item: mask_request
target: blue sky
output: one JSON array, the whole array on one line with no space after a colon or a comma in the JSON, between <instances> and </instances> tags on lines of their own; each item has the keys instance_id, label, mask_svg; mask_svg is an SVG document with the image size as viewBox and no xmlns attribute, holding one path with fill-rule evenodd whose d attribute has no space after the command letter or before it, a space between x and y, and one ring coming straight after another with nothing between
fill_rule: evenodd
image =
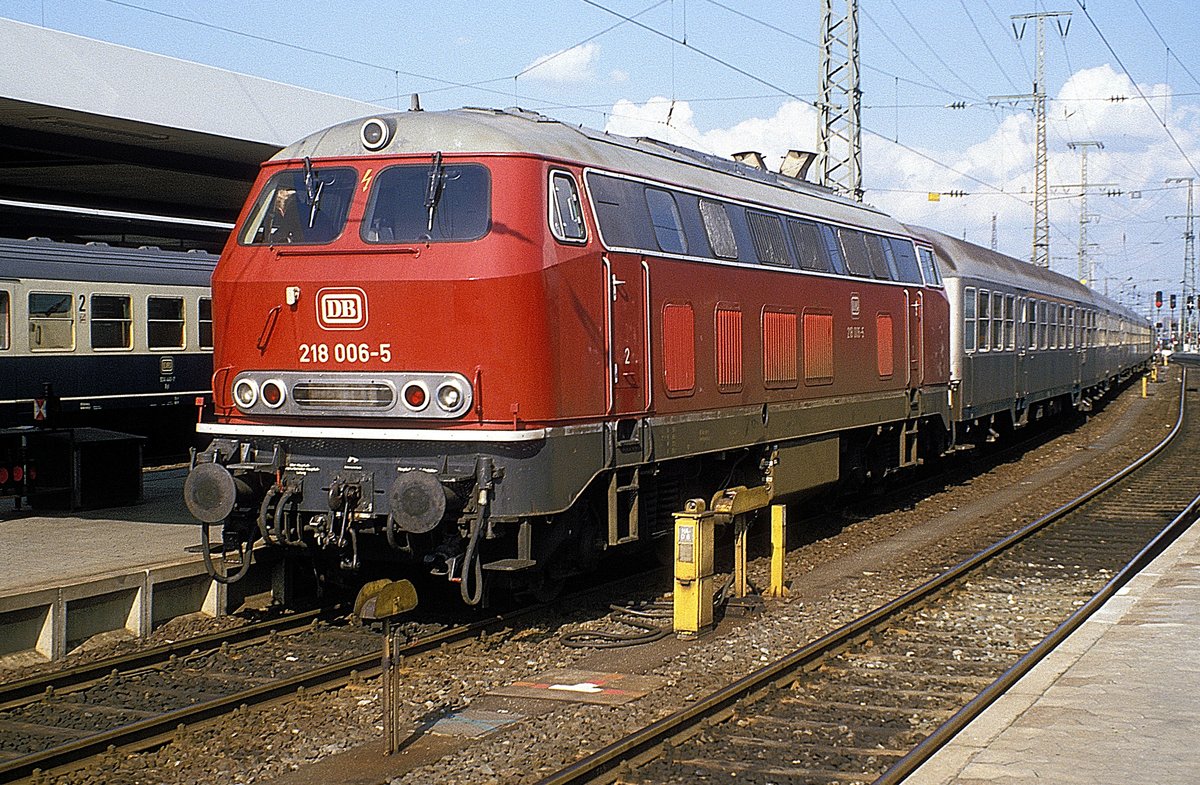
<instances>
[{"instance_id":1,"label":"blue sky","mask_svg":"<svg viewBox=\"0 0 1200 785\"><path fill-rule=\"evenodd\" d=\"M565 121L631 134L650 135L720 154L756 148L775 161L788 148L815 149L820 0L558 0L544 3L436 2L157 0L6 0L0 13L13 19L393 107L407 108L409 93L419 92L425 109L519 104ZM1102 141L1105 147L1088 149L1089 180L1123 192L1111 197L1094 188L1088 199L1088 238L1097 266L1097 288L1147 303L1154 289L1179 290L1184 258L1184 221L1166 217L1186 212L1186 186L1163 183L1169 177L1200 177L1200 12L1191 0L1066 0L1048 5L1038 0L859 0L865 199L900 217L988 246L995 214L998 249L1024 259L1030 255L1033 125L1030 103L993 102L990 97L1032 92L1035 41L1032 23L1018 42L1009 17L1039 11L1072 11L1065 38L1053 21L1047 23L1046 50L1051 184L1077 184L1081 159L1069 142ZM1080 189L1060 188L1051 193L1051 252L1053 269L1075 275L1079 244ZM930 202L928 192L966 192Z\"/></svg>"}]
</instances>

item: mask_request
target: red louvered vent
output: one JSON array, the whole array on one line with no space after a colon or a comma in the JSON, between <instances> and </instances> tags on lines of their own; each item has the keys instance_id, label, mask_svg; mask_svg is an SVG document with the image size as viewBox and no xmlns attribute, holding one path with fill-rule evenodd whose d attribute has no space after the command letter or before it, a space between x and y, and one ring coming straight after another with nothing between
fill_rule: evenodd
<instances>
[{"instance_id":1,"label":"red louvered vent","mask_svg":"<svg viewBox=\"0 0 1200 785\"><path fill-rule=\"evenodd\" d=\"M668 394L677 396L689 395L694 391L695 381L695 332L693 308L690 303L668 303L663 306L662 324L663 328L663 355L665 383Z\"/></svg>"},{"instance_id":2,"label":"red louvered vent","mask_svg":"<svg viewBox=\"0 0 1200 785\"><path fill-rule=\"evenodd\" d=\"M879 313L876 318L877 348L877 362L879 377L884 378L890 378L894 372L893 320L891 314Z\"/></svg>"},{"instance_id":3,"label":"red louvered vent","mask_svg":"<svg viewBox=\"0 0 1200 785\"><path fill-rule=\"evenodd\" d=\"M828 384L833 382L834 367L833 356L833 314L826 312L812 312L806 311L803 315L804 341L803 351L804 361L804 376L806 384Z\"/></svg>"},{"instance_id":4,"label":"red louvered vent","mask_svg":"<svg viewBox=\"0 0 1200 785\"><path fill-rule=\"evenodd\" d=\"M716 310L716 322L717 376L718 388L723 392L740 392L743 382L742 312L738 306L718 303Z\"/></svg>"},{"instance_id":5,"label":"red louvered vent","mask_svg":"<svg viewBox=\"0 0 1200 785\"><path fill-rule=\"evenodd\" d=\"M770 388L795 387L798 379L798 344L797 317L796 313L765 310L762 314L764 378L765 385Z\"/></svg>"}]
</instances>

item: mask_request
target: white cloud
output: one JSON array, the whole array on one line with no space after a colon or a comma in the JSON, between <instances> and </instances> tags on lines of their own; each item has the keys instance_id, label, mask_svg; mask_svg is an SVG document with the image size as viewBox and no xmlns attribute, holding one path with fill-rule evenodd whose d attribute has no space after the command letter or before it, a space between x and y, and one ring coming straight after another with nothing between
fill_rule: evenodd
<instances>
[{"instance_id":1,"label":"white cloud","mask_svg":"<svg viewBox=\"0 0 1200 785\"><path fill-rule=\"evenodd\" d=\"M594 79L594 67L600 52L600 45L588 43L537 58L521 72L523 78L559 83L572 83L585 82Z\"/></svg>"}]
</instances>

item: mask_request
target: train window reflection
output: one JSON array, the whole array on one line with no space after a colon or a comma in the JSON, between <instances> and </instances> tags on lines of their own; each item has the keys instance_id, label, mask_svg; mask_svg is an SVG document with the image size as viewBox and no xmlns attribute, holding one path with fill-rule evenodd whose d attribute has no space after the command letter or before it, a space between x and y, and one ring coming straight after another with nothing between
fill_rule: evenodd
<instances>
[{"instance_id":1,"label":"train window reflection","mask_svg":"<svg viewBox=\"0 0 1200 785\"><path fill-rule=\"evenodd\" d=\"M127 295L106 295L96 294L91 296L91 345L93 349L131 349L132 343L131 297Z\"/></svg>"},{"instance_id":2,"label":"train window reflection","mask_svg":"<svg viewBox=\"0 0 1200 785\"><path fill-rule=\"evenodd\" d=\"M178 349L184 347L184 330L183 299L176 297L152 297L147 299L147 343L149 349Z\"/></svg>"},{"instance_id":3,"label":"train window reflection","mask_svg":"<svg viewBox=\"0 0 1200 785\"><path fill-rule=\"evenodd\" d=\"M357 171L350 168L313 168L310 176L302 168L284 171L272 176L257 198L240 235L242 244L261 245L292 244L324 244L336 239L342 232L357 179Z\"/></svg>"},{"instance_id":4,"label":"train window reflection","mask_svg":"<svg viewBox=\"0 0 1200 785\"><path fill-rule=\"evenodd\" d=\"M657 243L661 250L668 253L686 253L688 248L686 237L674 196L668 191L647 187L645 193L645 197Z\"/></svg>"},{"instance_id":5,"label":"train window reflection","mask_svg":"<svg viewBox=\"0 0 1200 785\"><path fill-rule=\"evenodd\" d=\"M362 239L369 243L408 243L430 241L470 241L483 237L490 229L490 171L480 164L451 164L433 168L426 164L391 166L378 174L362 224ZM431 177L436 179L431 189Z\"/></svg>"},{"instance_id":6,"label":"train window reflection","mask_svg":"<svg viewBox=\"0 0 1200 785\"><path fill-rule=\"evenodd\" d=\"M69 293L53 293L31 292L28 299L30 348L34 351L65 350L74 350L74 312L72 308L73 296Z\"/></svg>"},{"instance_id":7,"label":"train window reflection","mask_svg":"<svg viewBox=\"0 0 1200 785\"><path fill-rule=\"evenodd\" d=\"M10 336L11 332L10 319L10 297L8 291L0 291L0 350L8 350L10 347Z\"/></svg>"}]
</instances>

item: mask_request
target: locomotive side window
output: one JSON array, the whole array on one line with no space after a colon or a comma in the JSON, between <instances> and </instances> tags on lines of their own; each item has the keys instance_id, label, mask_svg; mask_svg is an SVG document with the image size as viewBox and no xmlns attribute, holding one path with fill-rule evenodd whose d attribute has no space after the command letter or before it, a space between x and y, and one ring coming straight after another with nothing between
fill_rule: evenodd
<instances>
[{"instance_id":1,"label":"locomotive side window","mask_svg":"<svg viewBox=\"0 0 1200 785\"><path fill-rule=\"evenodd\" d=\"M885 251L890 247L891 254L895 264L898 280L908 283L922 284L922 269L914 252L914 247L911 241L897 238L890 238L886 243ZM931 279L925 282L932 286L940 284L940 280ZM930 262L932 265L932 258L930 254Z\"/></svg>"},{"instance_id":2,"label":"locomotive side window","mask_svg":"<svg viewBox=\"0 0 1200 785\"><path fill-rule=\"evenodd\" d=\"M788 267L792 266L781 221L778 216L747 209L746 216L750 229L752 240L758 260L766 264Z\"/></svg>"},{"instance_id":3,"label":"locomotive side window","mask_svg":"<svg viewBox=\"0 0 1200 785\"><path fill-rule=\"evenodd\" d=\"M147 343L149 349L179 349L184 347L184 318L183 299L179 297L156 297L152 296L147 298Z\"/></svg>"},{"instance_id":4,"label":"locomotive side window","mask_svg":"<svg viewBox=\"0 0 1200 785\"><path fill-rule=\"evenodd\" d=\"M562 242L574 243L586 241L586 231L577 186L574 179L568 172L555 171L551 173L550 214L550 224L553 235Z\"/></svg>"},{"instance_id":5,"label":"locomotive side window","mask_svg":"<svg viewBox=\"0 0 1200 785\"><path fill-rule=\"evenodd\" d=\"M739 254L736 239L726 206L719 202L701 198L699 202L699 210L710 245L715 256L725 259L737 259Z\"/></svg>"},{"instance_id":6,"label":"locomotive side window","mask_svg":"<svg viewBox=\"0 0 1200 785\"><path fill-rule=\"evenodd\" d=\"M865 246L862 232L840 227L837 231L846 262L846 266L850 274L862 277L872 277L870 261L867 256L867 251Z\"/></svg>"},{"instance_id":7,"label":"locomotive side window","mask_svg":"<svg viewBox=\"0 0 1200 785\"><path fill-rule=\"evenodd\" d=\"M811 222L789 219L787 223L794 247L799 255L800 267L803 269L829 273L834 271L828 254L828 250L823 241L817 226Z\"/></svg>"},{"instance_id":8,"label":"locomotive side window","mask_svg":"<svg viewBox=\"0 0 1200 785\"><path fill-rule=\"evenodd\" d=\"M963 333L964 351L970 353L976 351L976 291L974 287L965 287L963 295L963 308L964 318Z\"/></svg>"},{"instance_id":9,"label":"locomotive side window","mask_svg":"<svg viewBox=\"0 0 1200 785\"><path fill-rule=\"evenodd\" d=\"M836 233L832 227L824 224L818 224L818 230L823 240L835 272L841 275L847 274L848 270L848 266L843 253Z\"/></svg>"},{"instance_id":10,"label":"locomotive side window","mask_svg":"<svg viewBox=\"0 0 1200 785\"><path fill-rule=\"evenodd\" d=\"M889 268L883 247L882 238L877 235L864 233L863 240L871 270L875 278L885 280L894 279L892 272Z\"/></svg>"},{"instance_id":11,"label":"locomotive side window","mask_svg":"<svg viewBox=\"0 0 1200 785\"><path fill-rule=\"evenodd\" d=\"M664 252L682 254L687 252L687 243L677 205L673 194L662 189L647 187L645 191L645 197L658 247Z\"/></svg>"},{"instance_id":12,"label":"locomotive side window","mask_svg":"<svg viewBox=\"0 0 1200 785\"><path fill-rule=\"evenodd\" d=\"M942 281L941 276L935 261L932 251L926 248L918 248L918 253L921 270L924 276L925 284L932 286L942 286Z\"/></svg>"},{"instance_id":13,"label":"locomotive side window","mask_svg":"<svg viewBox=\"0 0 1200 785\"><path fill-rule=\"evenodd\" d=\"M75 320L72 306L74 297L69 293L53 293L31 292L28 299L29 325L29 338L31 350L36 351L63 350L73 350L75 343Z\"/></svg>"},{"instance_id":14,"label":"locomotive side window","mask_svg":"<svg viewBox=\"0 0 1200 785\"><path fill-rule=\"evenodd\" d=\"M483 237L490 228L491 188L490 171L480 164L455 164L442 166L439 159L435 166L406 164L386 168L377 175L362 223L362 239L369 243L408 243L428 241L471 241Z\"/></svg>"},{"instance_id":15,"label":"locomotive side window","mask_svg":"<svg viewBox=\"0 0 1200 785\"><path fill-rule=\"evenodd\" d=\"M306 244L322 244L330 242L342 233L357 179L356 170L349 168L309 169L299 168L278 173L271 177L260 193L239 236L241 244L251 245Z\"/></svg>"},{"instance_id":16,"label":"locomotive side window","mask_svg":"<svg viewBox=\"0 0 1200 785\"><path fill-rule=\"evenodd\" d=\"M0 291L0 350L8 350L11 344L10 305L10 297L8 291Z\"/></svg>"},{"instance_id":17,"label":"locomotive side window","mask_svg":"<svg viewBox=\"0 0 1200 785\"><path fill-rule=\"evenodd\" d=\"M212 301L210 297L201 297L198 301L198 333L199 347L202 349L212 349L214 345L213 336Z\"/></svg>"},{"instance_id":18,"label":"locomotive side window","mask_svg":"<svg viewBox=\"0 0 1200 785\"><path fill-rule=\"evenodd\" d=\"M127 295L110 295L92 294L91 299L91 345L93 349L131 349L132 345L131 297Z\"/></svg>"}]
</instances>

